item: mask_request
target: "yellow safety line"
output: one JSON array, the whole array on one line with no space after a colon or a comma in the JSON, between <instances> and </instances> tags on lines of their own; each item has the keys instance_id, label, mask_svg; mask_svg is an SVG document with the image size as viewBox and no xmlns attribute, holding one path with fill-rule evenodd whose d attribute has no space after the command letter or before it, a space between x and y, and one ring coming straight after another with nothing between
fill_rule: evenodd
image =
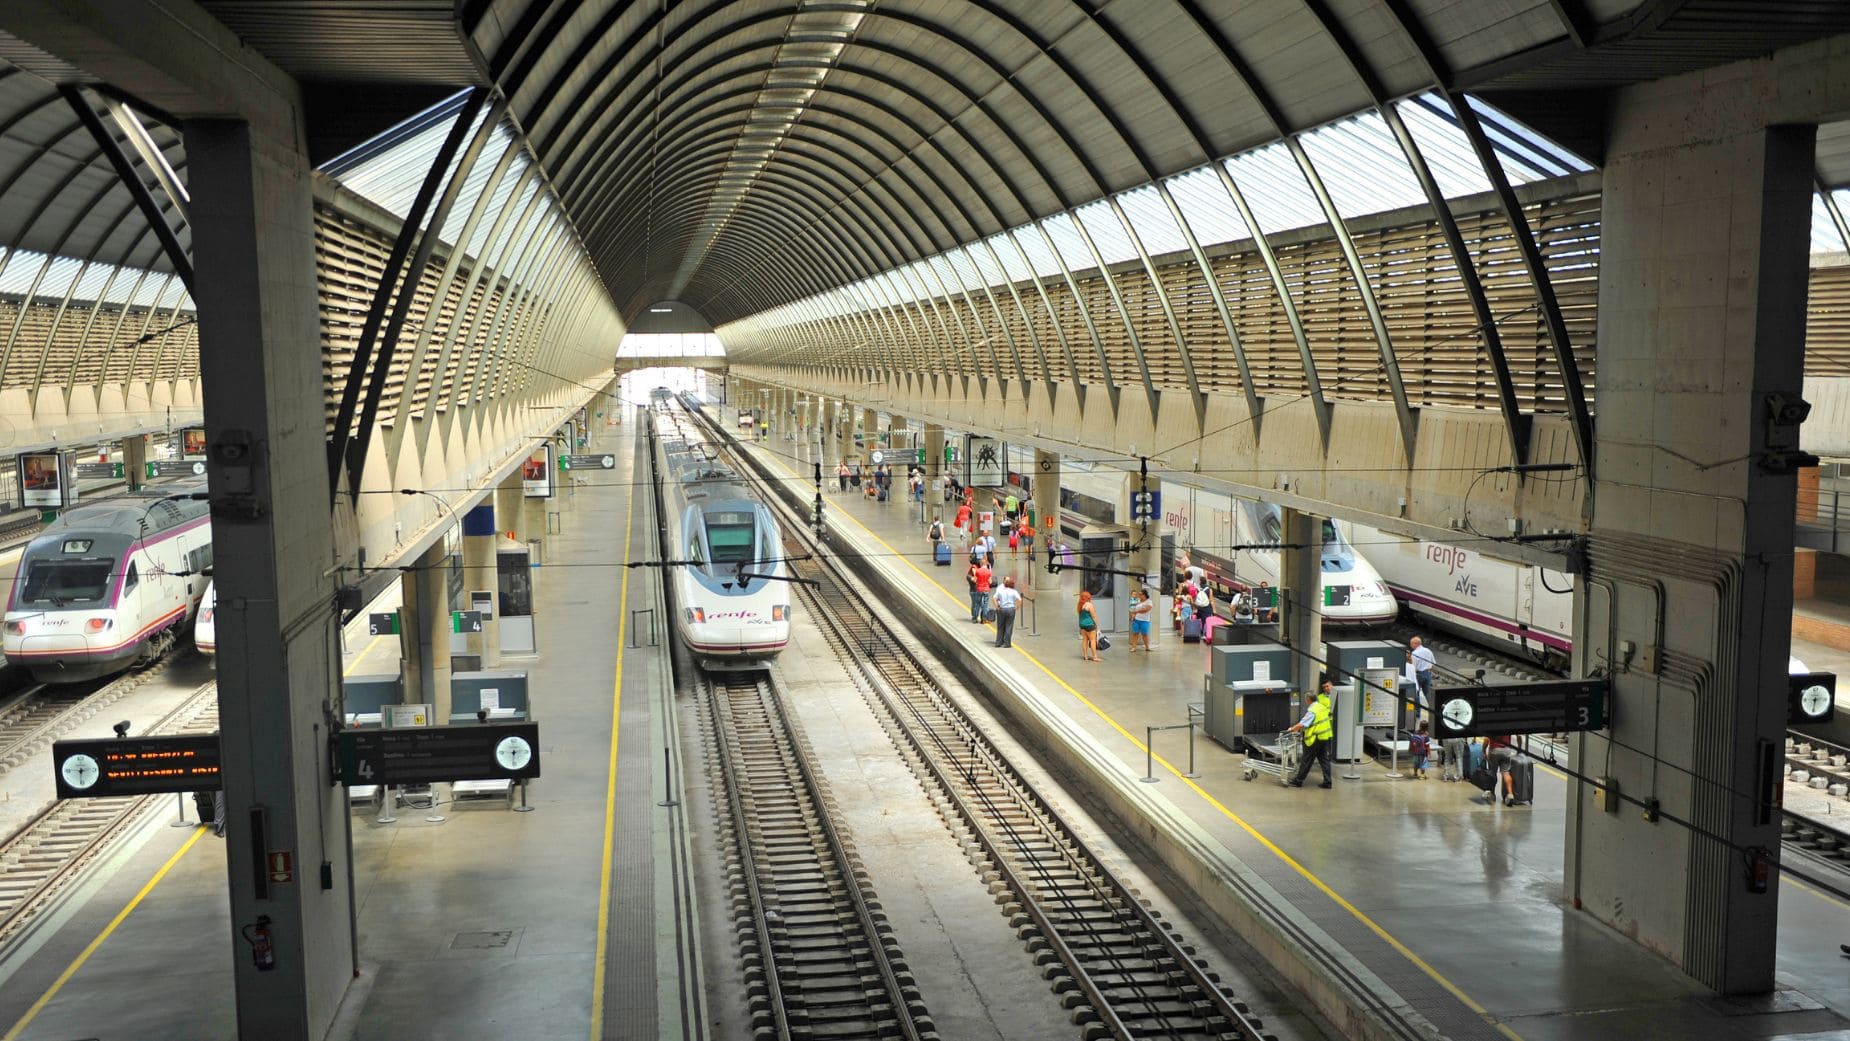
<instances>
[{"instance_id":1,"label":"yellow safety line","mask_svg":"<svg viewBox=\"0 0 1850 1041\"><path fill-rule=\"evenodd\" d=\"M605 1007L610 897L617 787L618 747L624 655L626 641L628 578L630 569L625 568L621 585L617 646L609 747L605 818L602 848L590 1029L590 1041L602 1041ZM633 531L634 493L627 505L623 561L629 561Z\"/></svg>"},{"instance_id":2,"label":"yellow safety line","mask_svg":"<svg viewBox=\"0 0 1850 1041\"><path fill-rule=\"evenodd\" d=\"M195 828L193 834L162 866L123 909L108 923L0 1040L5 1041L16 1041L22 1032L50 1002L61 989L164 878L177 863L206 833L207 829L202 826Z\"/></svg>"},{"instance_id":3,"label":"yellow safety line","mask_svg":"<svg viewBox=\"0 0 1850 1041\"><path fill-rule=\"evenodd\" d=\"M1399 953L1419 968L1492 1026L1514 1041L1522 1041L1521 1037L1380 925L1321 880L1317 875L1278 846L1161 756L1154 756L1157 762L1220 813L1248 834ZM1101 720L1140 750L1150 752L1146 745L1096 703L1074 688L1036 657L1021 647L1012 647L1020 654L1090 710ZM844 509L838 512L859 527L873 540L952 600L959 602L956 593L946 587ZM771 457L783 465L777 454L766 452ZM795 471L784 464L784 470L796 476Z\"/></svg>"}]
</instances>

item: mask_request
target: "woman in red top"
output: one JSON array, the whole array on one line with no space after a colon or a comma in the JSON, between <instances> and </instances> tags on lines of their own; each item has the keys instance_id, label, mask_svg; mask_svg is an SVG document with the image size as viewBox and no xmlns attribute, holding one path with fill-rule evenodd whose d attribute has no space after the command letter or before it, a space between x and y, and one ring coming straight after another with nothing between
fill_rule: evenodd
<instances>
[{"instance_id":1,"label":"woman in red top","mask_svg":"<svg viewBox=\"0 0 1850 1041\"><path fill-rule=\"evenodd\" d=\"M970 506L967 502L958 508L953 525L959 531L967 534L972 511Z\"/></svg>"}]
</instances>

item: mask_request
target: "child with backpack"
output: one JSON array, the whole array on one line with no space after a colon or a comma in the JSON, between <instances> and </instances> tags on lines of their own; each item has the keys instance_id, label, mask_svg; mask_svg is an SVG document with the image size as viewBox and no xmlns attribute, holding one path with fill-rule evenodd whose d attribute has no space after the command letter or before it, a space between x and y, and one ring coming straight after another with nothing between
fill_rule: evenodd
<instances>
[{"instance_id":1,"label":"child with backpack","mask_svg":"<svg viewBox=\"0 0 1850 1041\"><path fill-rule=\"evenodd\" d=\"M1413 776L1417 779L1424 779L1431 749L1431 742L1428 723L1423 721L1418 724L1417 732L1409 736L1410 753L1413 760Z\"/></svg>"}]
</instances>

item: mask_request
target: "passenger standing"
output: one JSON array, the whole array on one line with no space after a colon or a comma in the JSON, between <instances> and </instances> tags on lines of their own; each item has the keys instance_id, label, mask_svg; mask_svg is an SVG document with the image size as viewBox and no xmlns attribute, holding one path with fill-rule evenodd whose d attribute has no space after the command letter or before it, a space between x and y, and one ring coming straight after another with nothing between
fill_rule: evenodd
<instances>
[{"instance_id":1,"label":"passenger standing","mask_svg":"<svg viewBox=\"0 0 1850 1041\"><path fill-rule=\"evenodd\" d=\"M1262 624L1270 623L1274 618L1274 593L1267 580L1262 580L1255 594L1254 614L1256 621Z\"/></svg>"},{"instance_id":2,"label":"passenger standing","mask_svg":"<svg viewBox=\"0 0 1850 1041\"><path fill-rule=\"evenodd\" d=\"M839 463L836 472L839 490L843 492L847 492L850 469L847 463L844 461Z\"/></svg>"},{"instance_id":3,"label":"passenger standing","mask_svg":"<svg viewBox=\"0 0 1850 1041\"><path fill-rule=\"evenodd\" d=\"M1081 590L1078 595L1077 612L1078 625L1082 650L1082 660L1099 662L1097 643L1098 633L1097 617L1089 591Z\"/></svg>"},{"instance_id":4,"label":"passenger standing","mask_svg":"<svg viewBox=\"0 0 1850 1041\"><path fill-rule=\"evenodd\" d=\"M1004 504L1006 512L1010 517L1014 517L1018 515L1019 511L1019 500L1015 493L1011 490L1006 497Z\"/></svg>"},{"instance_id":5,"label":"passenger standing","mask_svg":"<svg viewBox=\"0 0 1850 1041\"><path fill-rule=\"evenodd\" d=\"M1418 707L1418 714L1423 717L1432 703L1433 689L1433 670L1436 665L1436 658L1433 652L1424 646L1420 636L1413 636L1409 643L1409 657L1415 672L1415 679L1420 691L1420 703Z\"/></svg>"},{"instance_id":6,"label":"passenger standing","mask_svg":"<svg viewBox=\"0 0 1850 1041\"><path fill-rule=\"evenodd\" d=\"M1151 650L1150 638L1152 617L1155 605L1147 588L1141 587L1134 591L1131 611L1130 636L1128 652L1135 652L1141 648L1148 654Z\"/></svg>"},{"instance_id":7,"label":"passenger standing","mask_svg":"<svg viewBox=\"0 0 1850 1041\"><path fill-rule=\"evenodd\" d=\"M1022 545L1026 551L1027 564L1031 570L1035 564L1035 545L1036 531L1031 523L1026 523L1019 529L1018 536Z\"/></svg>"},{"instance_id":8,"label":"passenger standing","mask_svg":"<svg viewBox=\"0 0 1850 1041\"><path fill-rule=\"evenodd\" d=\"M1010 576L1004 579L1002 586L995 594L996 647L1012 647L1012 636L1017 610L1021 595L1016 586L1014 577Z\"/></svg>"},{"instance_id":9,"label":"passenger standing","mask_svg":"<svg viewBox=\"0 0 1850 1041\"><path fill-rule=\"evenodd\" d=\"M1309 707L1302 718L1289 729L1304 734L1304 750L1297 773L1288 784L1292 787L1302 787L1314 761L1321 765L1323 780L1319 787L1325 789L1333 788L1331 757L1333 745L1333 730L1331 706L1331 681L1325 678L1314 703Z\"/></svg>"},{"instance_id":10,"label":"passenger standing","mask_svg":"<svg viewBox=\"0 0 1850 1041\"><path fill-rule=\"evenodd\" d=\"M1213 644L1215 628L1224 623L1214 608L1211 593L1204 588L1201 595L1206 598L1205 604L1197 607L1197 615L1202 621L1201 642L1211 648ZM1210 648L1209 655L1213 654Z\"/></svg>"},{"instance_id":11,"label":"passenger standing","mask_svg":"<svg viewBox=\"0 0 1850 1041\"><path fill-rule=\"evenodd\" d=\"M985 532L982 537L982 542L987 563L992 569L997 562L996 549L996 537L991 533Z\"/></svg>"},{"instance_id":12,"label":"passenger standing","mask_svg":"<svg viewBox=\"0 0 1850 1041\"><path fill-rule=\"evenodd\" d=\"M968 504L960 504L955 516L953 527L962 535L967 537L971 534L970 529L971 510Z\"/></svg>"},{"instance_id":13,"label":"passenger standing","mask_svg":"<svg viewBox=\"0 0 1850 1041\"><path fill-rule=\"evenodd\" d=\"M974 582L975 592L973 603L973 621L980 623L985 621L988 611L993 573L987 563L972 564L971 575Z\"/></svg>"},{"instance_id":14,"label":"passenger standing","mask_svg":"<svg viewBox=\"0 0 1850 1041\"><path fill-rule=\"evenodd\" d=\"M1470 742L1464 738L1445 738L1442 743L1445 760L1442 772L1442 781L1457 781L1466 780L1468 771L1468 747Z\"/></svg>"},{"instance_id":15,"label":"passenger standing","mask_svg":"<svg viewBox=\"0 0 1850 1041\"><path fill-rule=\"evenodd\" d=\"M1409 737L1410 753L1413 758L1413 776L1417 779L1424 779L1427 767L1431 744L1428 722L1421 721L1415 734Z\"/></svg>"},{"instance_id":16,"label":"passenger standing","mask_svg":"<svg viewBox=\"0 0 1850 1041\"><path fill-rule=\"evenodd\" d=\"M1486 801L1494 806L1498 800L1498 788L1504 791L1503 799L1506 806L1515 806L1514 786L1515 780L1513 771L1517 761L1517 751L1509 735L1489 736L1486 741L1486 762L1495 782L1491 790L1486 793Z\"/></svg>"}]
</instances>

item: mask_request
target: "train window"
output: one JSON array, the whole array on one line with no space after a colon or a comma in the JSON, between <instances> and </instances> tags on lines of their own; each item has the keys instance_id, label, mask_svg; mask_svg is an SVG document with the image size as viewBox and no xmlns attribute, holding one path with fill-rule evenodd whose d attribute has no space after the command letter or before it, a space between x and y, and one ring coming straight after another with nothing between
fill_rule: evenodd
<instances>
[{"instance_id":1,"label":"train window","mask_svg":"<svg viewBox=\"0 0 1850 1041\"><path fill-rule=\"evenodd\" d=\"M137 586L138 582L138 568L136 562L132 561L129 564L124 583L124 591L131 590Z\"/></svg>"},{"instance_id":2,"label":"train window","mask_svg":"<svg viewBox=\"0 0 1850 1041\"><path fill-rule=\"evenodd\" d=\"M20 599L26 602L59 604L102 601L107 595L113 567L109 561L41 561L31 564Z\"/></svg>"},{"instance_id":3,"label":"train window","mask_svg":"<svg viewBox=\"0 0 1850 1041\"><path fill-rule=\"evenodd\" d=\"M709 518L706 528L708 545L715 563L735 563L751 561L754 557L753 546L755 539L754 526L748 521L742 524L720 524Z\"/></svg>"}]
</instances>

